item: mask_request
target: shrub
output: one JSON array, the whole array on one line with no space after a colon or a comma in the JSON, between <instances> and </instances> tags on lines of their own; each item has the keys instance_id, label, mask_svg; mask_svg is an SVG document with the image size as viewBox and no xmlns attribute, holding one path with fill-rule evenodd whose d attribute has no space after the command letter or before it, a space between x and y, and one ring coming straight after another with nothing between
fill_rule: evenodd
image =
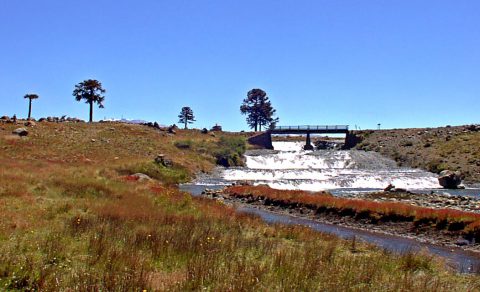
<instances>
[{"instance_id":1,"label":"shrub","mask_svg":"<svg viewBox=\"0 0 480 292\"><path fill-rule=\"evenodd\" d=\"M227 167L234 166L241 166L244 164L241 157L245 153L246 149L246 142L244 137L221 137L218 143L218 149L215 153L215 156L217 164Z\"/></svg>"}]
</instances>

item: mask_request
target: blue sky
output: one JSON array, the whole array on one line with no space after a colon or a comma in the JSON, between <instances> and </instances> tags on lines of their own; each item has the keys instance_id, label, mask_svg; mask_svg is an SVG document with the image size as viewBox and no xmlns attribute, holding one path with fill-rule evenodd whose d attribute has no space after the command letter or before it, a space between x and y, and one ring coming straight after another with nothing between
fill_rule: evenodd
<instances>
[{"instance_id":1,"label":"blue sky","mask_svg":"<svg viewBox=\"0 0 480 292\"><path fill-rule=\"evenodd\" d=\"M240 115L239 107L249 88L262 88L268 93L283 125L312 124L348 124L352 127L373 128L380 122L383 128L436 126L480 123L480 1L398 0L351 0L281 1L219 0L215 1L103 0L66 1L62 0L0 0L0 114L26 116L28 103L22 95L32 92L41 95L33 104L33 117L68 115L88 119L88 105L75 101L72 92L75 84L89 78L99 79L107 90L105 109L95 109L95 119L110 118L137 118L167 124L175 123L182 106L191 105L197 119L194 128L210 127L218 122L227 130L246 130L245 116Z\"/></svg>"}]
</instances>

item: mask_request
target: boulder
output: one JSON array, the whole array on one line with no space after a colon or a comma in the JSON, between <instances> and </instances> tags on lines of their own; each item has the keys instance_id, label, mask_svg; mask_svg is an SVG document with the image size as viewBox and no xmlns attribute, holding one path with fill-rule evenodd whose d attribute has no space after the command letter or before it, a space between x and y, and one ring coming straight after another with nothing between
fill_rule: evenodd
<instances>
[{"instance_id":1,"label":"boulder","mask_svg":"<svg viewBox=\"0 0 480 292\"><path fill-rule=\"evenodd\" d=\"M14 134L21 136L27 136L28 134L28 130L25 128L18 128L13 131L11 132Z\"/></svg>"},{"instance_id":2,"label":"boulder","mask_svg":"<svg viewBox=\"0 0 480 292\"><path fill-rule=\"evenodd\" d=\"M28 120L25 124L25 126L30 127L35 127L36 125L37 124L33 121L32 120Z\"/></svg>"},{"instance_id":3,"label":"boulder","mask_svg":"<svg viewBox=\"0 0 480 292\"><path fill-rule=\"evenodd\" d=\"M176 134L176 130L179 128L175 125L173 125L168 128L168 133L172 134Z\"/></svg>"},{"instance_id":4,"label":"boulder","mask_svg":"<svg viewBox=\"0 0 480 292\"><path fill-rule=\"evenodd\" d=\"M159 154L155 159L155 163L156 163L165 167L172 167L173 165L173 161L167 158L166 157L164 154Z\"/></svg>"},{"instance_id":5,"label":"boulder","mask_svg":"<svg viewBox=\"0 0 480 292\"><path fill-rule=\"evenodd\" d=\"M449 170L445 170L441 172L440 173L438 179L439 183L443 188L450 189L458 189L462 181L462 178L460 172L454 172Z\"/></svg>"},{"instance_id":6,"label":"boulder","mask_svg":"<svg viewBox=\"0 0 480 292\"><path fill-rule=\"evenodd\" d=\"M207 130L209 129L203 128L201 131L202 134L208 134L209 131Z\"/></svg>"}]
</instances>

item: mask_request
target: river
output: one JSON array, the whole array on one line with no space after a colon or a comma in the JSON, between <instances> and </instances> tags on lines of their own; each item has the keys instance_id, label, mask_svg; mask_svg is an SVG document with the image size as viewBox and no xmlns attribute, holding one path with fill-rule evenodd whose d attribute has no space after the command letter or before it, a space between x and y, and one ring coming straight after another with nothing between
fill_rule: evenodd
<instances>
[{"instance_id":1,"label":"river","mask_svg":"<svg viewBox=\"0 0 480 292\"><path fill-rule=\"evenodd\" d=\"M260 150L248 151L245 155L246 167L218 168L211 174L201 175L192 183L181 186L183 190L188 191L194 195L199 195L204 188L220 188L238 181L247 181L255 185L266 184L273 188L312 191L319 191L326 190L337 196L382 190L391 183L398 188L403 188L413 192L423 193L428 192L443 193L447 192L439 186L436 174L417 169L398 167L394 161L384 157L377 153L353 150L329 150L303 151L303 142L273 142L275 150ZM309 226L315 230L331 233L346 238L354 236L366 241L395 252L410 250L428 249L432 253L438 255L446 259L462 272L471 272L480 266L480 257L476 254L463 251L459 249L451 249L418 242L414 240L320 223L312 220L301 219L285 215L274 214L266 211L248 207L243 207L239 211L256 214L269 223L300 224ZM464 190L448 191L448 193L474 196L478 196L480 192L479 188L468 188Z\"/></svg>"}]
</instances>

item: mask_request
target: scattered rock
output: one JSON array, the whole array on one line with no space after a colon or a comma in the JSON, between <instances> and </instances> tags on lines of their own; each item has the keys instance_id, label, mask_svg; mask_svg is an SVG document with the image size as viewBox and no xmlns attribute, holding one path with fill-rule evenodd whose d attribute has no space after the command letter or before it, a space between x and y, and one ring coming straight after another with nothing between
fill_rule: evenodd
<instances>
[{"instance_id":1,"label":"scattered rock","mask_svg":"<svg viewBox=\"0 0 480 292\"><path fill-rule=\"evenodd\" d=\"M27 136L29 132L28 131L26 128L18 128L13 131L11 132L14 134L21 136Z\"/></svg>"},{"instance_id":2,"label":"scattered rock","mask_svg":"<svg viewBox=\"0 0 480 292\"><path fill-rule=\"evenodd\" d=\"M153 179L151 178L147 175L142 173L136 173L130 176L130 177L134 178L136 180L141 182L144 181L150 181Z\"/></svg>"},{"instance_id":3,"label":"scattered rock","mask_svg":"<svg viewBox=\"0 0 480 292\"><path fill-rule=\"evenodd\" d=\"M28 120L25 124L25 126L30 127L35 127L36 125L37 124L33 121L32 120Z\"/></svg>"},{"instance_id":4,"label":"scattered rock","mask_svg":"<svg viewBox=\"0 0 480 292\"><path fill-rule=\"evenodd\" d=\"M96 142L96 139L91 139L91 142Z\"/></svg>"},{"instance_id":5,"label":"scattered rock","mask_svg":"<svg viewBox=\"0 0 480 292\"><path fill-rule=\"evenodd\" d=\"M173 161L167 158L166 158L164 154L159 154L155 159L155 163L156 163L165 167L172 167L173 165Z\"/></svg>"},{"instance_id":6,"label":"scattered rock","mask_svg":"<svg viewBox=\"0 0 480 292\"><path fill-rule=\"evenodd\" d=\"M440 171L440 175L438 179L439 183L443 188L450 189L455 189L459 188L460 183L461 184L462 180L460 172L454 172L449 170L445 170L441 172Z\"/></svg>"},{"instance_id":7,"label":"scattered rock","mask_svg":"<svg viewBox=\"0 0 480 292\"><path fill-rule=\"evenodd\" d=\"M473 132L477 132L480 131L480 125L469 125L465 127L467 128L466 129Z\"/></svg>"}]
</instances>

